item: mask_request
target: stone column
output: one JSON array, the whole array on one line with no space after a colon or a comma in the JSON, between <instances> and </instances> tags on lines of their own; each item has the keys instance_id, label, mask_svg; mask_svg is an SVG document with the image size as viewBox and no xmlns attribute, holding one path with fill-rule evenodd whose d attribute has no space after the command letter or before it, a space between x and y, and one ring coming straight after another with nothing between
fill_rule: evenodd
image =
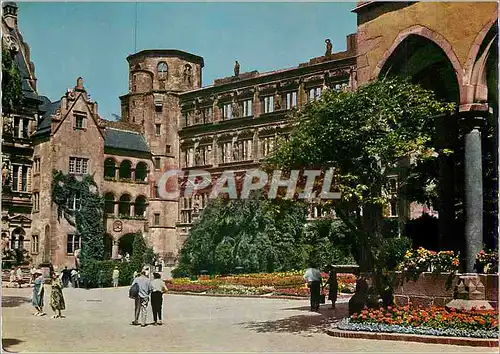
<instances>
[{"instance_id":1,"label":"stone column","mask_svg":"<svg viewBox=\"0 0 500 354\"><path fill-rule=\"evenodd\" d=\"M119 245L118 241L113 240L112 247L112 259L117 259L118 257L119 249Z\"/></svg>"},{"instance_id":2,"label":"stone column","mask_svg":"<svg viewBox=\"0 0 500 354\"><path fill-rule=\"evenodd\" d=\"M481 250L483 242L483 187L481 137L480 129L484 122L484 118L478 116L477 112L475 116L469 116L463 119L464 125L466 127L465 142L465 159L464 157L465 173L464 185L465 189L465 212L466 216L465 227L466 272L470 274L473 270L477 253Z\"/></svg>"}]
</instances>

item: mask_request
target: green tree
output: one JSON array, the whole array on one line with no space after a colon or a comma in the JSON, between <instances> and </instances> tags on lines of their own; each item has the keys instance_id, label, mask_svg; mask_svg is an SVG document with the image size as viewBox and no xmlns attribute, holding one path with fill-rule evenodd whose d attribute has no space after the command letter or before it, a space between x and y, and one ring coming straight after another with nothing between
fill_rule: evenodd
<instances>
[{"instance_id":1,"label":"green tree","mask_svg":"<svg viewBox=\"0 0 500 354\"><path fill-rule=\"evenodd\" d=\"M22 103L22 80L17 66L14 60L14 53L10 51L6 48L2 46L2 110L5 114L9 114L16 110Z\"/></svg>"},{"instance_id":2,"label":"green tree","mask_svg":"<svg viewBox=\"0 0 500 354\"><path fill-rule=\"evenodd\" d=\"M377 249L382 246L383 220L383 210L388 204L388 196L386 192L390 189L389 172L398 171L402 164L413 166L435 158L432 142L435 135L433 117L439 114L453 111L455 106L438 101L434 93L402 79L387 79L371 83L354 92L338 92L328 91L324 93L321 100L310 104L298 112L294 122L295 127L288 142L282 142L276 152L268 159L269 168L279 167L287 169L306 168L310 166L325 166L335 168L337 186L342 194L342 199L331 204L336 213L350 230L353 237L354 246L358 251L355 256L361 269L365 271L374 269ZM407 182L403 173L400 181L403 185Z\"/></svg>"},{"instance_id":3,"label":"green tree","mask_svg":"<svg viewBox=\"0 0 500 354\"><path fill-rule=\"evenodd\" d=\"M245 200L225 200L221 198L211 201L198 220L194 223L187 240L180 252L180 263L176 273L180 275L193 274L199 274L201 270L206 270L212 273L226 273L235 271L236 267L241 267L247 272L285 270L302 268L304 263L303 244L303 230L306 212L305 205L283 200L266 200L261 195Z\"/></svg>"}]
</instances>

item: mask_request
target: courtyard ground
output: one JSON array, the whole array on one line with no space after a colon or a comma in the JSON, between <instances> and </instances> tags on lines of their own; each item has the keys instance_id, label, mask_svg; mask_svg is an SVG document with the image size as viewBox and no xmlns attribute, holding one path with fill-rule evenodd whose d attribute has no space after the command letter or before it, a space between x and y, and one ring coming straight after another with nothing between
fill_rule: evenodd
<instances>
[{"instance_id":1,"label":"courtyard ground","mask_svg":"<svg viewBox=\"0 0 500 354\"><path fill-rule=\"evenodd\" d=\"M391 352L395 353L410 352L497 352L496 348L478 348L418 343L334 338L325 334L322 330L347 312L347 303L341 303L336 311L331 310L324 304L320 314L309 312L308 300L207 297L168 294L164 298L164 326L149 326L143 328L130 325L133 315L133 301L128 298L128 288L87 290L69 288L64 290L67 310L62 313L67 317L60 319L52 319L49 304L50 286L46 287L45 300L47 316L35 317L30 302L32 289L2 288L2 335L3 349L12 352L203 352ZM152 315L149 309L148 322L152 323Z\"/></svg>"}]
</instances>

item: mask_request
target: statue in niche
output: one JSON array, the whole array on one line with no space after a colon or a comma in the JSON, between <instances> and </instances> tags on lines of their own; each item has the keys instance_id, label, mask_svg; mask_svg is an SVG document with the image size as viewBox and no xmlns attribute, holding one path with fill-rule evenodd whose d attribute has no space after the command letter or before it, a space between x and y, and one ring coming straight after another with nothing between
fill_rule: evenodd
<instances>
[{"instance_id":1,"label":"statue in niche","mask_svg":"<svg viewBox=\"0 0 500 354\"><path fill-rule=\"evenodd\" d=\"M195 154L195 165L197 165L197 166L201 164L201 154L199 149L196 149Z\"/></svg>"},{"instance_id":2,"label":"statue in niche","mask_svg":"<svg viewBox=\"0 0 500 354\"><path fill-rule=\"evenodd\" d=\"M193 212L194 214L198 214L199 213L200 205L200 199L199 195L196 195L194 198L193 208Z\"/></svg>"},{"instance_id":3,"label":"statue in niche","mask_svg":"<svg viewBox=\"0 0 500 354\"><path fill-rule=\"evenodd\" d=\"M189 84L191 84L192 76L192 69L191 65L187 64L186 64L184 68L184 81Z\"/></svg>"},{"instance_id":4,"label":"statue in niche","mask_svg":"<svg viewBox=\"0 0 500 354\"><path fill-rule=\"evenodd\" d=\"M233 146L233 161L239 161L239 157L240 153L239 145L236 143L234 143Z\"/></svg>"},{"instance_id":5,"label":"statue in niche","mask_svg":"<svg viewBox=\"0 0 500 354\"><path fill-rule=\"evenodd\" d=\"M326 49L325 56L329 56L332 55L333 46L330 39L326 39L325 41L326 45Z\"/></svg>"},{"instance_id":6,"label":"statue in niche","mask_svg":"<svg viewBox=\"0 0 500 354\"><path fill-rule=\"evenodd\" d=\"M280 110L282 106L281 107L281 103L282 99L280 94L276 94L275 97L275 105L274 109L275 111Z\"/></svg>"},{"instance_id":7,"label":"statue in niche","mask_svg":"<svg viewBox=\"0 0 500 354\"><path fill-rule=\"evenodd\" d=\"M236 100L234 100L232 104L232 117L235 118L240 117L240 106Z\"/></svg>"},{"instance_id":8,"label":"statue in niche","mask_svg":"<svg viewBox=\"0 0 500 354\"><path fill-rule=\"evenodd\" d=\"M240 69L240 65L236 59L234 67L234 75L235 77L239 77Z\"/></svg>"},{"instance_id":9,"label":"statue in niche","mask_svg":"<svg viewBox=\"0 0 500 354\"><path fill-rule=\"evenodd\" d=\"M2 185L5 186L10 184L10 179L11 175L10 168L10 163L9 161L5 161L3 164L2 169Z\"/></svg>"},{"instance_id":10,"label":"statue in niche","mask_svg":"<svg viewBox=\"0 0 500 354\"><path fill-rule=\"evenodd\" d=\"M3 131L8 135L12 135L13 133L13 121L11 117L9 116L4 116L3 119Z\"/></svg>"},{"instance_id":11,"label":"statue in niche","mask_svg":"<svg viewBox=\"0 0 500 354\"><path fill-rule=\"evenodd\" d=\"M85 90L83 84L83 79L84 78L80 77L77 79L77 83L75 87L75 90L81 91Z\"/></svg>"}]
</instances>

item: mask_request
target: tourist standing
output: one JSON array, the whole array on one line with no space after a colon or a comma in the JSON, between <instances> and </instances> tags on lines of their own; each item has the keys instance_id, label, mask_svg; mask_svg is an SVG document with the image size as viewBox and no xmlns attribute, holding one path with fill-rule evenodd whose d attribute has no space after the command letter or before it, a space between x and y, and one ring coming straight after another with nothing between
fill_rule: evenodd
<instances>
[{"instance_id":1,"label":"tourist standing","mask_svg":"<svg viewBox=\"0 0 500 354\"><path fill-rule=\"evenodd\" d=\"M70 277L70 273L66 266L62 272L61 276L63 288L64 287L66 288L68 285Z\"/></svg>"},{"instance_id":2,"label":"tourist standing","mask_svg":"<svg viewBox=\"0 0 500 354\"><path fill-rule=\"evenodd\" d=\"M10 276L9 281L10 279L9 287L12 287L14 283L16 280L16 273L14 268L12 268L10 272Z\"/></svg>"},{"instance_id":3,"label":"tourist standing","mask_svg":"<svg viewBox=\"0 0 500 354\"><path fill-rule=\"evenodd\" d=\"M36 316L42 316L46 314L43 312L44 300L44 278L41 270L36 270L35 273L36 278L34 281L32 301L32 305L35 307L36 311L34 314Z\"/></svg>"},{"instance_id":4,"label":"tourist standing","mask_svg":"<svg viewBox=\"0 0 500 354\"><path fill-rule=\"evenodd\" d=\"M53 318L62 318L61 311L65 309L65 303L62 290L63 289L63 285L59 279L55 271L52 275L52 285L50 297L50 304L54 313Z\"/></svg>"},{"instance_id":5,"label":"tourist standing","mask_svg":"<svg viewBox=\"0 0 500 354\"><path fill-rule=\"evenodd\" d=\"M152 284L153 289L151 295L151 301L154 323L154 325L162 325L162 310L163 294L167 292L167 289L164 282L161 278L160 273L156 272L152 274L154 278Z\"/></svg>"},{"instance_id":6,"label":"tourist standing","mask_svg":"<svg viewBox=\"0 0 500 354\"><path fill-rule=\"evenodd\" d=\"M21 267L18 267L16 273L16 277L19 289L20 288L22 287L23 277L22 271Z\"/></svg>"},{"instance_id":7,"label":"tourist standing","mask_svg":"<svg viewBox=\"0 0 500 354\"><path fill-rule=\"evenodd\" d=\"M70 275L71 273L71 281L73 288L77 288L78 286L78 271L76 269L72 269Z\"/></svg>"},{"instance_id":8,"label":"tourist standing","mask_svg":"<svg viewBox=\"0 0 500 354\"><path fill-rule=\"evenodd\" d=\"M311 264L310 268L307 269L304 275L304 278L306 281L310 290L310 299L311 311L319 311L320 303L320 297L322 278L320 271L315 264Z\"/></svg>"},{"instance_id":9,"label":"tourist standing","mask_svg":"<svg viewBox=\"0 0 500 354\"><path fill-rule=\"evenodd\" d=\"M36 268L33 266L30 271L31 277L31 283L33 283L36 278Z\"/></svg>"},{"instance_id":10,"label":"tourist standing","mask_svg":"<svg viewBox=\"0 0 500 354\"><path fill-rule=\"evenodd\" d=\"M118 287L118 283L119 277L120 271L119 273L118 267L115 267L115 268L112 273L112 277L113 287L116 288Z\"/></svg>"},{"instance_id":11,"label":"tourist standing","mask_svg":"<svg viewBox=\"0 0 500 354\"><path fill-rule=\"evenodd\" d=\"M334 268L330 266L329 271L329 277L326 283L325 282L325 286L328 285L329 287L328 299L332 302L331 308L335 310L335 304L337 300L338 287L337 274Z\"/></svg>"},{"instance_id":12,"label":"tourist standing","mask_svg":"<svg viewBox=\"0 0 500 354\"><path fill-rule=\"evenodd\" d=\"M132 325L138 325L139 315L141 315L142 322L140 327L145 327L146 325L147 309L149 300L149 296L153 289L151 282L146 276L144 270L139 277L135 278L132 284L132 288L136 284L138 285L139 291L138 295L135 299L135 319L132 323Z\"/></svg>"}]
</instances>

